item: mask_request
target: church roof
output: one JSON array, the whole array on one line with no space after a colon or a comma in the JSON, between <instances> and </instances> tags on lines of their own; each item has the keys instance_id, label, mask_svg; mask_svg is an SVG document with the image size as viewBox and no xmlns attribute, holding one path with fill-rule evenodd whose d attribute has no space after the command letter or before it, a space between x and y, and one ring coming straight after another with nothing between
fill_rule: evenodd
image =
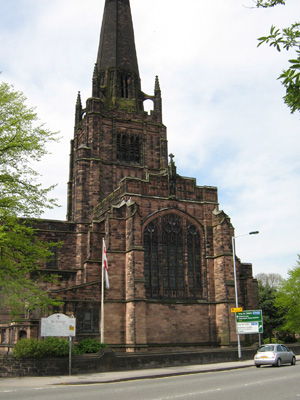
<instances>
[{"instance_id":1,"label":"church roof","mask_svg":"<svg viewBox=\"0 0 300 400\"><path fill-rule=\"evenodd\" d=\"M116 68L133 72L139 76L138 64L135 45L133 25L129 0L106 0L104 12L99 46L97 59L97 63L99 72L107 69Z\"/></svg>"}]
</instances>

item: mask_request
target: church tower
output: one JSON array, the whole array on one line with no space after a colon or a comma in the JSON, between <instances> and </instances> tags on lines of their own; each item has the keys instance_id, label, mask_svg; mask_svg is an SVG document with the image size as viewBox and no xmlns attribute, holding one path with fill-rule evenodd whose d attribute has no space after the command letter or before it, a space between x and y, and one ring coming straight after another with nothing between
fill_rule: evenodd
<instances>
[{"instance_id":1,"label":"church tower","mask_svg":"<svg viewBox=\"0 0 300 400\"><path fill-rule=\"evenodd\" d=\"M133 26L129 0L106 0L104 12L97 59L94 68L92 83L92 97L87 100L84 109L79 92L76 104L74 138L71 143L70 164L70 173L68 187L68 201L67 220L75 222L88 222L91 218L93 210L99 203L116 189L123 178L129 176L139 178L145 178L147 173L158 173L166 169L168 161L167 150L166 128L162 123L162 102L158 76L155 80L153 96L142 93L135 44ZM153 109L149 114L144 111L143 102L149 99L153 101Z\"/></svg>"},{"instance_id":2,"label":"church tower","mask_svg":"<svg viewBox=\"0 0 300 400\"><path fill-rule=\"evenodd\" d=\"M93 321L93 330L97 333L100 294L99 289L102 239L105 239L109 262L110 290L105 293L106 324L105 336L109 345L129 351L167 346L178 347L195 345L230 344L236 340L234 319L229 310L235 303L231 237L235 234L229 217L219 209L217 187L197 186L195 179L182 177L177 172L173 153L169 163L166 129L162 121L162 102L159 78L155 78L153 95L148 95L142 91L135 45L133 25L129 0L106 0L97 57L92 79L92 95L83 107L80 92L76 101L74 138L71 142L67 221L74 225L76 285L68 287L66 306L78 319L80 335L90 334L84 329ZM256 306L256 284L253 279L251 265L238 262L240 304L249 309ZM149 113L144 111L143 102L149 99L153 101L153 110Z\"/></svg>"}]
</instances>

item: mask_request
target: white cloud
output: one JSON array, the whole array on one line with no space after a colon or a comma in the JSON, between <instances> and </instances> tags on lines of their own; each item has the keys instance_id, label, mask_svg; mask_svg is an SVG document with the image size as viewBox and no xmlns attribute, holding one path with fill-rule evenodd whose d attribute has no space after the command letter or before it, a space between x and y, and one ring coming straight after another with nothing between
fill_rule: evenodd
<instances>
[{"instance_id":1,"label":"white cloud","mask_svg":"<svg viewBox=\"0 0 300 400\"><path fill-rule=\"evenodd\" d=\"M289 0L286 6L265 10L250 9L253 0L216 0L212 1L192 0L131 0L139 64L143 91L153 93L155 75L159 75L163 99L163 119L168 128L169 152L174 152L179 175L196 176L199 185L218 186L220 206L229 215L238 235L253 230L261 230L260 235L237 239L237 253L244 262L253 262L254 273L265 272L277 272L285 276L288 268L294 265L299 250L300 224L299 205L300 201L298 148L300 143L299 115L291 116L282 101L283 89L276 79L291 57L285 52L280 53L266 47L257 48L257 38L267 33L272 23L281 28L293 23L299 9L298 0ZM62 143L50 146L52 153L39 166L45 186L58 182L54 196L59 198L62 208L46 214L49 218L64 219L66 212L66 190L68 178L69 142L73 135L74 111L77 91L81 89L83 102L91 93L92 72L97 53L104 0L71 0L0 0L1 11L0 22L1 47L0 52L2 79L14 83L17 89L24 91L30 105L36 105L39 116L49 129L62 132Z\"/></svg>"}]
</instances>

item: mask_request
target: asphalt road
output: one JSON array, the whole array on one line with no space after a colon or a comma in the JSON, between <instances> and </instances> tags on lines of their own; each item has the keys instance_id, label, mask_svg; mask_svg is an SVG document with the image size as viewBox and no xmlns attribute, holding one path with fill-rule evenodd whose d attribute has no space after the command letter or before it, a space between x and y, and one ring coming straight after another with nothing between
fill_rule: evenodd
<instances>
[{"instance_id":1,"label":"asphalt road","mask_svg":"<svg viewBox=\"0 0 300 400\"><path fill-rule=\"evenodd\" d=\"M218 372L211 372L196 374L121 382L71 385L45 385L40 387L26 386L6 387L3 381L0 388L0 400L7 400L32 400L36 399L49 400L95 400L118 400L167 400L171 399L206 400L289 400L300 399L300 363L295 366L283 366L279 368L269 367L262 367L258 369L254 367Z\"/></svg>"}]
</instances>

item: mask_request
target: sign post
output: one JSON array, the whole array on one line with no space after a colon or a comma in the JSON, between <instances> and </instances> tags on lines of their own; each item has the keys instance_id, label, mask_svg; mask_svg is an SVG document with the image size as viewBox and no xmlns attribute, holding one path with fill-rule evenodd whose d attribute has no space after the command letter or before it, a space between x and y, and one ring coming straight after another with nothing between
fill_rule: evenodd
<instances>
[{"instance_id":1,"label":"sign post","mask_svg":"<svg viewBox=\"0 0 300 400\"><path fill-rule=\"evenodd\" d=\"M263 320L262 311L260 310L247 310L249 311L237 312L236 315L236 320L237 334L259 334L263 333Z\"/></svg>"},{"instance_id":2,"label":"sign post","mask_svg":"<svg viewBox=\"0 0 300 400\"><path fill-rule=\"evenodd\" d=\"M241 307L237 308L231 308L231 313L236 313L244 311L243 310L243 308Z\"/></svg>"},{"instance_id":3,"label":"sign post","mask_svg":"<svg viewBox=\"0 0 300 400\"><path fill-rule=\"evenodd\" d=\"M72 352L71 349L72 341L72 337L76 336L76 318L70 318L63 314L54 314L46 318L41 318L41 336L44 337L50 336L55 337L69 337L69 375L71 375L71 356Z\"/></svg>"}]
</instances>

